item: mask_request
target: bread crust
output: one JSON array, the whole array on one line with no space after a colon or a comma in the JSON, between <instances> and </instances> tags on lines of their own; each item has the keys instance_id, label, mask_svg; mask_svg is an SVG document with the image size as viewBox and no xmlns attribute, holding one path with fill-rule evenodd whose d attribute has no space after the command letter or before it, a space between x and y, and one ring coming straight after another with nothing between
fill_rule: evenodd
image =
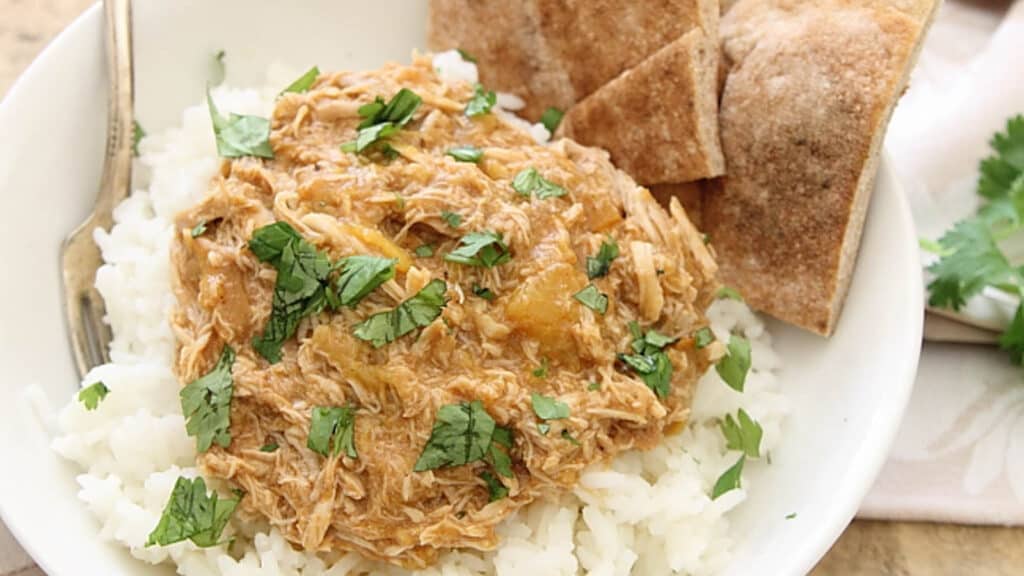
<instances>
[{"instance_id":1,"label":"bread crust","mask_svg":"<svg viewBox=\"0 0 1024 576\"><path fill-rule=\"evenodd\" d=\"M866 1L842 0L738 0L722 21L723 52L728 70L721 101L722 144L730 172L707 192L703 205L703 223L716 250L723 281L740 290L750 305L785 321L827 336L833 332L852 274L885 129L894 106L905 86L924 34L938 4L933 0Z\"/></svg>"}]
</instances>

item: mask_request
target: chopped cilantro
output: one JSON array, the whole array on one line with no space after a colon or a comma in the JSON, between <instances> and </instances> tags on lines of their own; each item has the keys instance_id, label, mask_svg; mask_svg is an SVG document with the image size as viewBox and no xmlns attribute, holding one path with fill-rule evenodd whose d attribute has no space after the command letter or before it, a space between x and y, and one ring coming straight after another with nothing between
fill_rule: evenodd
<instances>
[{"instance_id":1,"label":"chopped cilantro","mask_svg":"<svg viewBox=\"0 0 1024 576\"><path fill-rule=\"evenodd\" d=\"M582 445L580 443L567 429L563 429L561 433L561 437L565 440L569 442L578 447Z\"/></svg>"},{"instance_id":2,"label":"chopped cilantro","mask_svg":"<svg viewBox=\"0 0 1024 576\"><path fill-rule=\"evenodd\" d=\"M547 357L542 357L541 361L540 366L532 371L532 375L537 378L541 378L542 379L547 377L549 369L549 365Z\"/></svg>"},{"instance_id":3,"label":"chopped cilantro","mask_svg":"<svg viewBox=\"0 0 1024 576\"><path fill-rule=\"evenodd\" d=\"M302 318L320 313L330 301L340 305L329 287L329 277L332 267L326 255L307 242L286 222L276 222L254 231L249 247L261 262L269 263L277 269L277 274L273 296L271 315L262 334L254 337L252 342L253 348L271 364L280 361L282 344L294 334Z\"/></svg>"},{"instance_id":4,"label":"chopped cilantro","mask_svg":"<svg viewBox=\"0 0 1024 576\"><path fill-rule=\"evenodd\" d=\"M314 66L298 78L281 92L281 94L290 93L303 93L309 90L314 84L320 74L320 69L316 66Z\"/></svg>"},{"instance_id":5,"label":"chopped cilantro","mask_svg":"<svg viewBox=\"0 0 1024 576\"><path fill-rule=\"evenodd\" d=\"M483 150L472 146L460 146L448 149L446 155L450 156L460 162L477 163L482 159L483 154Z\"/></svg>"},{"instance_id":6,"label":"chopped cilantro","mask_svg":"<svg viewBox=\"0 0 1024 576\"><path fill-rule=\"evenodd\" d=\"M551 397L536 393L531 393L531 402L533 410L537 417L544 421L568 418L570 415L570 409L568 405Z\"/></svg>"},{"instance_id":7,"label":"chopped cilantro","mask_svg":"<svg viewBox=\"0 0 1024 576\"><path fill-rule=\"evenodd\" d=\"M102 381L98 381L80 390L77 397L88 412L96 409L101 401L109 394L109 389Z\"/></svg>"},{"instance_id":8,"label":"chopped cilantro","mask_svg":"<svg viewBox=\"0 0 1024 576\"><path fill-rule=\"evenodd\" d=\"M490 447L490 451L486 459L498 474L504 477L510 478L514 477L511 460L509 454L513 444L511 430L500 426L496 426L493 433Z\"/></svg>"},{"instance_id":9,"label":"chopped cilantro","mask_svg":"<svg viewBox=\"0 0 1024 576\"><path fill-rule=\"evenodd\" d=\"M554 134L563 118L565 112L555 107L548 107L542 114L540 120L541 124L547 129L549 133Z\"/></svg>"},{"instance_id":10,"label":"chopped cilantro","mask_svg":"<svg viewBox=\"0 0 1024 576\"><path fill-rule=\"evenodd\" d=\"M738 301L743 303L744 300L741 294L735 289L731 287L727 286L723 286L719 288L716 294L716 298L721 299L730 299Z\"/></svg>"},{"instance_id":11,"label":"chopped cilantro","mask_svg":"<svg viewBox=\"0 0 1024 576\"><path fill-rule=\"evenodd\" d=\"M477 59L470 53L458 47L456 50L462 59L467 62L473 63L477 63Z\"/></svg>"},{"instance_id":12,"label":"chopped cilantro","mask_svg":"<svg viewBox=\"0 0 1024 576\"><path fill-rule=\"evenodd\" d=\"M588 278L592 280L598 278L606 276L608 274L612 261L620 255L619 247L615 240L609 236L608 240L602 243L596 256L588 256L586 260L586 267Z\"/></svg>"},{"instance_id":13,"label":"chopped cilantro","mask_svg":"<svg viewBox=\"0 0 1024 576\"><path fill-rule=\"evenodd\" d=\"M445 210L441 212L441 219L451 228L458 228L461 224L463 219L461 215L450 211Z\"/></svg>"},{"instance_id":14,"label":"chopped cilantro","mask_svg":"<svg viewBox=\"0 0 1024 576\"><path fill-rule=\"evenodd\" d=\"M763 433L762 427L748 415L741 407L735 420L730 413L720 422L720 426L727 443L727 449L742 451L748 457L757 459L760 455L760 446Z\"/></svg>"},{"instance_id":15,"label":"chopped cilantro","mask_svg":"<svg viewBox=\"0 0 1024 576\"><path fill-rule=\"evenodd\" d=\"M142 139L146 137L146 132L138 122L138 121L133 120L133 130L132 153L134 157L139 157L139 151L138 146Z\"/></svg>"},{"instance_id":16,"label":"chopped cilantro","mask_svg":"<svg viewBox=\"0 0 1024 576\"><path fill-rule=\"evenodd\" d=\"M200 477L193 479L178 477L158 524L149 535L145 547L156 545L166 546L189 539L198 547L205 548L221 544L220 537L241 498L241 491L236 491L233 498L220 498L215 491L207 494L205 481Z\"/></svg>"},{"instance_id":17,"label":"chopped cilantro","mask_svg":"<svg viewBox=\"0 0 1024 576\"><path fill-rule=\"evenodd\" d=\"M714 335L710 328L705 326L697 330L694 334L695 347L698 349L702 349L712 343L715 339Z\"/></svg>"},{"instance_id":18,"label":"chopped cilantro","mask_svg":"<svg viewBox=\"0 0 1024 576\"><path fill-rule=\"evenodd\" d=\"M419 328L425 327L438 318L447 302L445 295L446 285L443 280L435 279L410 298L406 300L394 309L377 313L355 326L354 335L358 338L371 343L375 348L379 348Z\"/></svg>"},{"instance_id":19,"label":"chopped cilantro","mask_svg":"<svg viewBox=\"0 0 1024 576\"><path fill-rule=\"evenodd\" d=\"M479 116L488 113L496 104L497 100L496 93L492 91L486 91L482 85L478 83L474 85L474 94L467 104L464 111L466 116L473 117Z\"/></svg>"},{"instance_id":20,"label":"chopped cilantro","mask_svg":"<svg viewBox=\"0 0 1024 576\"><path fill-rule=\"evenodd\" d=\"M786 520L790 520L795 518L797 517L797 513L793 512L794 513L787 514L785 517Z\"/></svg>"},{"instance_id":21,"label":"chopped cilantro","mask_svg":"<svg viewBox=\"0 0 1024 576\"><path fill-rule=\"evenodd\" d=\"M493 301L496 297L493 291L486 287L483 287L478 284L474 283L472 286L472 290L475 295L485 300L489 301Z\"/></svg>"},{"instance_id":22,"label":"chopped cilantro","mask_svg":"<svg viewBox=\"0 0 1024 576\"><path fill-rule=\"evenodd\" d=\"M318 406L313 409L311 419L309 434L307 440L307 447L325 457L338 456L343 452L350 458L359 458L354 441L354 433L355 415L353 407L334 407Z\"/></svg>"},{"instance_id":23,"label":"chopped cilantro","mask_svg":"<svg viewBox=\"0 0 1024 576\"><path fill-rule=\"evenodd\" d=\"M574 299L594 311L602 315L606 313L609 301L608 296L600 292L594 284L591 283L573 295Z\"/></svg>"},{"instance_id":24,"label":"chopped cilantro","mask_svg":"<svg viewBox=\"0 0 1024 576\"><path fill-rule=\"evenodd\" d=\"M486 470L480 473L480 477L487 485L489 492L489 502L493 502L507 497L509 490L496 476L489 471Z\"/></svg>"},{"instance_id":25,"label":"chopped cilantro","mask_svg":"<svg viewBox=\"0 0 1024 576\"><path fill-rule=\"evenodd\" d=\"M223 49L215 53L209 61L208 80L208 85L213 87L220 86L226 77L226 65L225 61L226 53Z\"/></svg>"},{"instance_id":26,"label":"chopped cilantro","mask_svg":"<svg viewBox=\"0 0 1024 576\"><path fill-rule=\"evenodd\" d=\"M260 447L258 451L266 453L271 453L277 451L280 446L274 442L270 442Z\"/></svg>"},{"instance_id":27,"label":"chopped cilantro","mask_svg":"<svg viewBox=\"0 0 1024 576\"><path fill-rule=\"evenodd\" d=\"M629 328L634 338L630 346L635 354L619 354L619 359L639 375L644 382L660 398L666 398L670 392L673 367L667 354L663 349L677 340L667 337L654 330L643 333L636 322L630 322Z\"/></svg>"},{"instance_id":28,"label":"chopped cilantro","mask_svg":"<svg viewBox=\"0 0 1024 576\"><path fill-rule=\"evenodd\" d=\"M743 392L746 378L751 365L751 348L749 343L746 339L732 334L727 347L728 354L716 363L716 371L725 383L738 392Z\"/></svg>"},{"instance_id":29,"label":"chopped cilantro","mask_svg":"<svg viewBox=\"0 0 1024 576\"><path fill-rule=\"evenodd\" d=\"M487 231L469 233L461 238L459 247L443 257L447 261L470 266L485 267L490 268L508 262L511 258L508 247L503 241L503 236L499 233Z\"/></svg>"},{"instance_id":30,"label":"chopped cilantro","mask_svg":"<svg viewBox=\"0 0 1024 576\"><path fill-rule=\"evenodd\" d=\"M444 405L437 412L431 434L414 467L417 472L445 467L459 466L482 460L489 454L496 425L493 419L486 411L480 401Z\"/></svg>"},{"instance_id":31,"label":"chopped cilantro","mask_svg":"<svg viewBox=\"0 0 1024 576\"><path fill-rule=\"evenodd\" d=\"M416 111L422 103L422 98L410 90L403 88L386 103L380 95L371 103L361 106L358 110L358 114L364 119L358 126L357 139L342 146L342 150L346 152L362 153L374 146L380 144L386 145L385 141L411 121ZM386 154L392 149L388 148L383 149Z\"/></svg>"},{"instance_id":32,"label":"chopped cilantro","mask_svg":"<svg viewBox=\"0 0 1024 576\"><path fill-rule=\"evenodd\" d=\"M333 283L334 293L337 299L337 305L353 308L367 295L382 284L394 277L396 259L384 258L373 256L351 256L342 259L334 266L342 271Z\"/></svg>"},{"instance_id":33,"label":"chopped cilantro","mask_svg":"<svg viewBox=\"0 0 1024 576\"><path fill-rule=\"evenodd\" d=\"M434 248L432 244L423 244L414 249L414 254L419 258L428 258L434 256Z\"/></svg>"},{"instance_id":34,"label":"chopped cilantro","mask_svg":"<svg viewBox=\"0 0 1024 576\"><path fill-rule=\"evenodd\" d=\"M537 428L541 435L545 435L545 436L549 433L550 429L550 424L545 422L537 423Z\"/></svg>"},{"instance_id":35,"label":"chopped cilantro","mask_svg":"<svg viewBox=\"0 0 1024 576\"><path fill-rule=\"evenodd\" d=\"M207 222L204 218L191 229L190 234L192 238L196 238L200 236L206 232L207 228Z\"/></svg>"},{"instance_id":36,"label":"chopped cilantro","mask_svg":"<svg viewBox=\"0 0 1024 576\"><path fill-rule=\"evenodd\" d=\"M1001 349L1007 351L1010 355L1012 362L1019 365L1024 363L1024 303L1017 306L1017 308L1012 320L1004 332L1000 337L998 342Z\"/></svg>"},{"instance_id":37,"label":"chopped cilantro","mask_svg":"<svg viewBox=\"0 0 1024 576\"><path fill-rule=\"evenodd\" d=\"M730 491L741 487L741 479L744 462L746 457L742 454L739 459L718 478L712 490L711 498L713 500Z\"/></svg>"},{"instance_id":38,"label":"chopped cilantro","mask_svg":"<svg viewBox=\"0 0 1024 576\"><path fill-rule=\"evenodd\" d=\"M275 156L269 140L270 134L270 122L264 118L253 116L230 113L227 117L222 116L217 108L212 96L208 90L207 95L207 102L215 136L218 153L221 157L234 158L249 156L271 159Z\"/></svg>"},{"instance_id":39,"label":"chopped cilantro","mask_svg":"<svg viewBox=\"0 0 1024 576\"><path fill-rule=\"evenodd\" d=\"M530 167L517 173L512 182L512 187L515 192L524 197L529 198L532 194L541 200L563 196L567 193L565 189L558 185L542 177L536 168Z\"/></svg>"},{"instance_id":40,"label":"chopped cilantro","mask_svg":"<svg viewBox=\"0 0 1024 576\"><path fill-rule=\"evenodd\" d=\"M589 391L597 391L601 389L601 385L598 381L593 381L588 384L587 389Z\"/></svg>"},{"instance_id":41,"label":"chopped cilantro","mask_svg":"<svg viewBox=\"0 0 1024 576\"><path fill-rule=\"evenodd\" d=\"M207 451L214 442L227 449L231 442L230 423L230 410L233 393L233 383L232 370L236 352L229 346L225 344L217 363L210 372L186 385L180 392L181 411L187 420L186 429L188 435L196 438L196 450L201 453Z\"/></svg>"}]
</instances>

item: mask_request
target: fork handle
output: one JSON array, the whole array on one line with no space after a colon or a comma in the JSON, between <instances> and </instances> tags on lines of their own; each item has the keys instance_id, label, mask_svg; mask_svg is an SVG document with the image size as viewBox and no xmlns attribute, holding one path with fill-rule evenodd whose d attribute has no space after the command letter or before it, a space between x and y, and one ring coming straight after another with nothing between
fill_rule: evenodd
<instances>
[{"instance_id":1,"label":"fork handle","mask_svg":"<svg viewBox=\"0 0 1024 576\"><path fill-rule=\"evenodd\" d=\"M104 0L107 72L108 76L108 132L101 184L96 204L97 225L107 229L112 223L112 209L129 194L131 185L132 143L134 134L133 105L134 97L131 0Z\"/></svg>"}]
</instances>

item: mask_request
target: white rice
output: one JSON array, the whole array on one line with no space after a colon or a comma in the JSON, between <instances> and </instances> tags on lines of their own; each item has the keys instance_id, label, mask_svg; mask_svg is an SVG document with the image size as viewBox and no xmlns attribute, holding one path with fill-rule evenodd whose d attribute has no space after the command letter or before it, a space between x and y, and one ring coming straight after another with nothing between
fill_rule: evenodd
<instances>
[{"instance_id":1,"label":"white rice","mask_svg":"<svg viewBox=\"0 0 1024 576\"><path fill-rule=\"evenodd\" d=\"M173 562L181 575L288 576L294 575L405 574L401 569L368 561L355 554L318 555L294 550L276 529L233 522L228 529L237 539L234 546L199 549L187 541L167 547L143 547L148 535L155 526L177 477L196 475L194 442L186 433L171 365L175 341L167 320L174 303L170 282L169 250L174 216L201 200L219 164L206 105L185 109L181 126L146 138L141 144L139 189L116 209L113 230L95 235L105 261L96 283L106 302L113 331L112 362L91 371L82 384L104 381L111 394L91 413L73 398L60 413L53 449L82 467L79 496L101 524L100 537L128 548L133 556L149 563ZM700 380L689 426L648 453L631 452L620 455L609 467L588 470L574 493L556 502L536 502L500 525L501 545L493 553L451 552L424 574L453 575L537 575L715 574L728 561L732 542L728 512L743 502L750 487L745 475L742 487L713 500L708 496L718 476L738 459L740 453L727 451L717 421L742 407L763 426L762 455L777 445L787 405L773 373L780 365L761 320L740 302L725 300L714 304L709 314L716 337L726 341L732 332L751 339L753 366L743 394L731 390L712 370ZM216 88L213 95L223 111L268 116L279 86L288 84L289 77L278 73L269 87L259 90ZM434 62L446 75L476 81L476 68L448 53ZM543 127L516 120L543 142L550 136ZM511 110L523 103L503 96L500 104ZM749 461L746 470L765 465Z\"/></svg>"}]
</instances>

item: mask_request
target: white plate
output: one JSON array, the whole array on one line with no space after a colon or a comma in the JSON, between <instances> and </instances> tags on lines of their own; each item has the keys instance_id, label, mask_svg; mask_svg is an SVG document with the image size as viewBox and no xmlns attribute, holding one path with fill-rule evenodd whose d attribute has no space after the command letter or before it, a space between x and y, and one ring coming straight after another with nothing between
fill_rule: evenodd
<instances>
[{"instance_id":1,"label":"white plate","mask_svg":"<svg viewBox=\"0 0 1024 576\"><path fill-rule=\"evenodd\" d=\"M132 560L125 551L99 541L97 524L76 497L75 469L48 450L49 434L23 396L28 384L40 384L54 408L68 400L76 385L61 309L58 251L62 237L86 214L96 192L104 141L105 98L101 13L95 6L57 38L20 79L0 107L0 181L7 218L0 228L0 252L6 272L0 307L0 362L8 370L0 385L0 434L4 467L0 473L0 511L12 532L51 576L155 573L153 568ZM751 496L734 517L738 546L729 574L803 574L812 567L846 526L883 462L909 395L919 353L922 309L917 243L907 206L889 168L883 162L852 289L837 333L828 341L775 323L771 326L785 366L781 379L795 407L771 466L762 471ZM375 67L387 60L408 61L410 50L423 47L425 2L405 0L280 2L271 0L137 0L135 14L139 118L152 132L176 123L182 108L201 99L210 55L221 48L228 52L228 82L259 84L268 63L276 59L302 70L315 63L323 69Z\"/></svg>"}]
</instances>

